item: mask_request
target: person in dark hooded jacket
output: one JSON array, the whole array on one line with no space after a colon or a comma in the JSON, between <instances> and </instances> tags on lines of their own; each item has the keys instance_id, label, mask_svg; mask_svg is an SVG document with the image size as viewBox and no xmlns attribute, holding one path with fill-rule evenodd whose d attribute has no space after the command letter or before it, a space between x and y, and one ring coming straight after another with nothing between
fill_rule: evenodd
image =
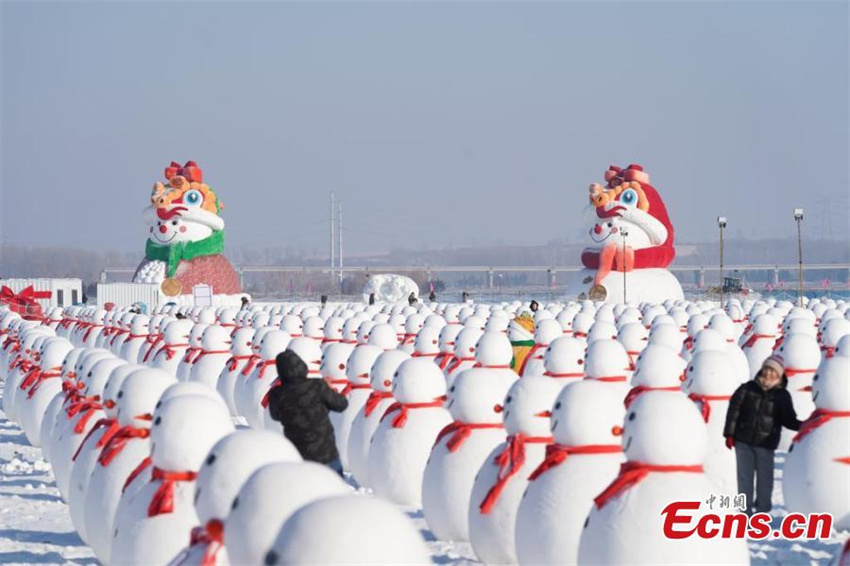
<instances>
[{"instance_id":1,"label":"person in dark hooded jacket","mask_svg":"<svg viewBox=\"0 0 850 566\"><path fill-rule=\"evenodd\" d=\"M782 358L778 356L769 356L753 380L741 385L731 397L727 412L724 432L727 448L736 450L738 492L746 495L748 515L754 512L767 512L771 511L774 473L774 453L779 443L782 427L798 431L802 423L797 418L790 393L786 390L787 382ZM756 498L753 502L754 479L756 484Z\"/></svg>"},{"instance_id":2,"label":"person in dark hooded jacket","mask_svg":"<svg viewBox=\"0 0 850 566\"><path fill-rule=\"evenodd\" d=\"M278 378L269 393L268 406L272 419L282 424L284 435L299 451L304 460L325 464L342 475L342 467L335 441L334 432L329 416L329 411L341 412L347 408L348 402L344 396L336 392L322 379L308 378L308 368L304 361L293 351L287 350L278 355L275 361Z\"/></svg>"}]
</instances>

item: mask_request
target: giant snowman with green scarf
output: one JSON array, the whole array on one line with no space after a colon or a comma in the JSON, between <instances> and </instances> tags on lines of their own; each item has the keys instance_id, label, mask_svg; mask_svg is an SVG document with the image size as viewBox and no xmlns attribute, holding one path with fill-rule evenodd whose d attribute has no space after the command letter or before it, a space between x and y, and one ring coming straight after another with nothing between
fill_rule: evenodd
<instances>
[{"instance_id":1,"label":"giant snowman with green scarf","mask_svg":"<svg viewBox=\"0 0 850 566\"><path fill-rule=\"evenodd\" d=\"M223 207L217 196L208 185L203 183L203 172L193 160L183 165L173 162L165 170L166 183L154 183L150 206L145 209L145 219L149 229L145 255L134 276L133 282L160 284L166 295L190 294L194 285L209 284L216 295L229 295L241 293L240 280L231 263L223 256L224 242L224 222L219 214Z\"/></svg>"}]
</instances>

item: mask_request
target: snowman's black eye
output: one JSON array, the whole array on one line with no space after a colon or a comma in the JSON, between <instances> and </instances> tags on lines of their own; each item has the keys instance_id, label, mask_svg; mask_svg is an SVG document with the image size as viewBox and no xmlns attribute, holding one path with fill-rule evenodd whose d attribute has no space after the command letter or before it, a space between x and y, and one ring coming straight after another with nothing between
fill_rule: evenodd
<instances>
[{"instance_id":1,"label":"snowman's black eye","mask_svg":"<svg viewBox=\"0 0 850 566\"><path fill-rule=\"evenodd\" d=\"M273 566L277 564L279 557L277 553L273 550L269 550L265 556L265 564L268 566Z\"/></svg>"},{"instance_id":2,"label":"snowman's black eye","mask_svg":"<svg viewBox=\"0 0 850 566\"><path fill-rule=\"evenodd\" d=\"M628 417L629 422L630 421L632 421L635 419L636 415L636 413L635 412L631 412Z\"/></svg>"},{"instance_id":3,"label":"snowman's black eye","mask_svg":"<svg viewBox=\"0 0 850 566\"><path fill-rule=\"evenodd\" d=\"M819 377L818 374L815 374L813 377L813 381L817 381Z\"/></svg>"},{"instance_id":4,"label":"snowman's black eye","mask_svg":"<svg viewBox=\"0 0 850 566\"><path fill-rule=\"evenodd\" d=\"M507 403L511 403L512 399L512 396L510 395L508 395L505 401L506 405Z\"/></svg>"},{"instance_id":5,"label":"snowman's black eye","mask_svg":"<svg viewBox=\"0 0 850 566\"><path fill-rule=\"evenodd\" d=\"M155 418L154 425L157 426L161 423L161 417L159 416Z\"/></svg>"},{"instance_id":6,"label":"snowman's black eye","mask_svg":"<svg viewBox=\"0 0 850 566\"><path fill-rule=\"evenodd\" d=\"M155 408L157 408L157 409L161 407L162 403L162 401L161 400L156 403Z\"/></svg>"},{"instance_id":7,"label":"snowman's black eye","mask_svg":"<svg viewBox=\"0 0 850 566\"><path fill-rule=\"evenodd\" d=\"M206 461L206 465L211 465L215 462L216 458L216 455L214 454L210 454L207 459Z\"/></svg>"},{"instance_id":8,"label":"snowman's black eye","mask_svg":"<svg viewBox=\"0 0 850 566\"><path fill-rule=\"evenodd\" d=\"M235 510L238 506L239 502L239 498L237 496L233 501L231 506L231 510Z\"/></svg>"},{"instance_id":9,"label":"snowman's black eye","mask_svg":"<svg viewBox=\"0 0 850 566\"><path fill-rule=\"evenodd\" d=\"M119 391L117 395L117 398L120 399L123 397L123 390L121 391Z\"/></svg>"},{"instance_id":10,"label":"snowman's black eye","mask_svg":"<svg viewBox=\"0 0 850 566\"><path fill-rule=\"evenodd\" d=\"M555 410L559 410L561 408L562 404L559 400L554 407Z\"/></svg>"},{"instance_id":11,"label":"snowman's black eye","mask_svg":"<svg viewBox=\"0 0 850 566\"><path fill-rule=\"evenodd\" d=\"M450 388L450 392L454 392L455 391L455 387L454 385Z\"/></svg>"}]
</instances>

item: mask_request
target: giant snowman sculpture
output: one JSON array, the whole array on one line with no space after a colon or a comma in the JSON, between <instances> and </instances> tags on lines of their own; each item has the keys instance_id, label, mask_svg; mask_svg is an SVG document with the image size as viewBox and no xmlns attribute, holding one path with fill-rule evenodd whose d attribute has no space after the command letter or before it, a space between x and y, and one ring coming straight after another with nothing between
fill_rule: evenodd
<instances>
[{"instance_id":1,"label":"giant snowman sculpture","mask_svg":"<svg viewBox=\"0 0 850 566\"><path fill-rule=\"evenodd\" d=\"M596 183L590 186L588 213L590 245L583 252L581 258L584 268L580 273L578 280L570 289L572 295L597 300L621 302L625 299L629 302L662 302L669 299L683 299L682 288L677 279L666 269L675 257L674 231L664 203L657 191L649 182L649 176L640 165L633 164L624 169L616 166L610 166L604 177L607 187Z\"/></svg>"},{"instance_id":2,"label":"giant snowman sculpture","mask_svg":"<svg viewBox=\"0 0 850 566\"><path fill-rule=\"evenodd\" d=\"M169 296L192 293L194 285L209 284L216 295L233 295L241 292L240 280L231 263L222 255L224 246L224 221L219 215L223 206L211 188L203 182L203 172L193 160L182 166L175 162L165 169L166 183L154 183L150 206L145 209L145 219L149 229L145 258L136 270L133 281L137 283L150 283L161 284L164 293Z\"/></svg>"}]
</instances>

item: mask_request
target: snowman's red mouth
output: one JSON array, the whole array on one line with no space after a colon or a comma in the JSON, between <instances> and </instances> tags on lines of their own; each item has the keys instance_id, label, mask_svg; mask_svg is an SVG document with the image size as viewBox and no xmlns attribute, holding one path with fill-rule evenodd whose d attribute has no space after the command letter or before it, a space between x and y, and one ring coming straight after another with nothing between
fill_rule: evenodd
<instances>
[{"instance_id":1,"label":"snowman's red mouth","mask_svg":"<svg viewBox=\"0 0 850 566\"><path fill-rule=\"evenodd\" d=\"M600 207L596 207L596 213L599 218L622 217L621 211L625 210L625 206L618 205L606 210Z\"/></svg>"}]
</instances>

